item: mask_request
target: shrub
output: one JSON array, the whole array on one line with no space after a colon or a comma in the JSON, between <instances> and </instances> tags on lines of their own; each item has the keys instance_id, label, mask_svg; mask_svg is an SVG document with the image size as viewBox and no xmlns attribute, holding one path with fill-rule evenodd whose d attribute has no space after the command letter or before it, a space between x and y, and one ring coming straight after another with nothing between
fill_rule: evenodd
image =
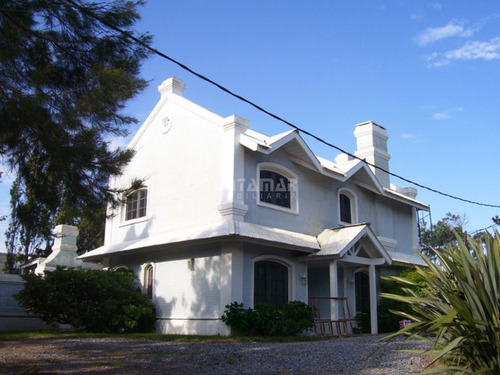
<instances>
[{"instance_id":1,"label":"shrub","mask_svg":"<svg viewBox=\"0 0 500 375\"><path fill-rule=\"evenodd\" d=\"M489 374L498 374L500 365L500 236L496 231L494 235L485 232L483 243L470 238L466 243L457 235L458 244L444 249L431 249L437 258L437 263L431 262L426 256L421 255L428 265L430 273L418 267L417 272L427 282L427 287L422 289L423 294L416 293L412 288L417 284L413 281L401 278L389 278L403 286L403 295L383 294L384 297L407 304L413 309L411 313L399 312L399 315L412 320L413 324L389 337L394 337L400 335L424 337L433 344L429 353L435 357L433 363L440 359L445 366L432 370L436 372L459 372Z\"/></svg>"},{"instance_id":2,"label":"shrub","mask_svg":"<svg viewBox=\"0 0 500 375\"><path fill-rule=\"evenodd\" d=\"M400 330L399 323L402 319L400 315L396 311L408 313L412 311L410 306L404 302L383 298L379 300L377 309L378 323L378 333L391 333ZM423 293L422 289L426 287L426 283L422 278L417 271L411 268L407 268L402 270L397 277L414 281L415 285L411 287L419 296ZM384 277L380 284L380 290L382 294L403 294L403 290L401 285L393 281L389 281L390 278ZM367 333L371 332L371 325L369 309L356 315L359 326L362 332Z\"/></svg>"},{"instance_id":3,"label":"shrub","mask_svg":"<svg viewBox=\"0 0 500 375\"><path fill-rule=\"evenodd\" d=\"M32 274L22 275L25 282L24 288L15 296L27 311L39 315L42 321L48 324L60 323L69 324L77 330L92 332L145 332L150 331L154 328L155 314L152 302L137 289L136 278L131 272L120 272L93 270L71 269L64 269L59 266L56 270L46 273L43 277Z\"/></svg>"},{"instance_id":4,"label":"shrub","mask_svg":"<svg viewBox=\"0 0 500 375\"><path fill-rule=\"evenodd\" d=\"M297 301L293 301L279 306L267 304L257 304L255 309L244 309L242 303L233 302L232 304L226 305L226 309L221 317L222 321L230 327L235 334L246 335L276 336L283 335L295 335L305 330L310 330L313 326L313 315L309 306L303 302Z\"/></svg>"}]
</instances>

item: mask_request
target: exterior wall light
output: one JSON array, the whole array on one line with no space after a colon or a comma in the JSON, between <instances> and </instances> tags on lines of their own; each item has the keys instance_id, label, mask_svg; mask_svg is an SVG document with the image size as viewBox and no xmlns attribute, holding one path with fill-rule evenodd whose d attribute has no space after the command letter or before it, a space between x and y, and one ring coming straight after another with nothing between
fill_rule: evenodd
<instances>
[{"instance_id":1,"label":"exterior wall light","mask_svg":"<svg viewBox=\"0 0 500 375\"><path fill-rule=\"evenodd\" d=\"M188 268L190 271L194 271L195 260L194 258L190 258L188 261Z\"/></svg>"}]
</instances>

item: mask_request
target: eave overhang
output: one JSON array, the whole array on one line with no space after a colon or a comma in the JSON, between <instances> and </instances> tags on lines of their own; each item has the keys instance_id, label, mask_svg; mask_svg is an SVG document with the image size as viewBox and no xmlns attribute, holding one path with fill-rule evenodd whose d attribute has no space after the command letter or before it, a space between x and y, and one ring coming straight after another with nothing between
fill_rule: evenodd
<instances>
[{"instance_id":1,"label":"eave overhang","mask_svg":"<svg viewBox=\"0 0 500 375\"><path fill-rule=\"evenodd\" d=\"M117 244L103 246L82 255L77 258L86 261L100 261L105 258L118 253L125 253L130 254L147 249L163 248L167 246L190 243L198 241L214 241L234 239L244 240L248 242L252 242L296 250L307 253L311 253L320 250L318 242L315 236L308 235L276 228L267 227L255 224L236 221L228 221L209 226L183 231L172 232L167 234L127 241Z\"/></svg>"}]
</instances>

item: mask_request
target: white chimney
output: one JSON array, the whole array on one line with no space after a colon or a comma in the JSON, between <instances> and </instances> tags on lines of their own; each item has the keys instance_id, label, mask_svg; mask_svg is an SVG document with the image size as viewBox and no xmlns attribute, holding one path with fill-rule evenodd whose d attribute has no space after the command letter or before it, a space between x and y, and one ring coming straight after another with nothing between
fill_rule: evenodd
<instances>
[{"instance_id":1,"label":"white chimney","mask_svg":"<svg viewBox=\"0 0 500 375\"><path fill-rule=\"evenodd\" d=\"M369 163L378 167L386 171L389 171L389 163L390 157L387 146L388 135L386 129L372 121L357 124L355 128L354 134L357 140L357 150L354 155L365 160ZM370 167L380 183L383 187L390 188L390 175L387 173L377 168L370 166Z\"/></svg>"}]
</instances>

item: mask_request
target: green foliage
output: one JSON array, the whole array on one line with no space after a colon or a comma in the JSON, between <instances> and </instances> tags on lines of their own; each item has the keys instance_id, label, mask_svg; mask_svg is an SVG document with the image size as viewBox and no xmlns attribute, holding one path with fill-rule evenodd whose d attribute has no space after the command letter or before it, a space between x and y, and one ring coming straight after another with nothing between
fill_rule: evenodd
<instances>
[{"instance_id":1,"label":"green foliage","mask_svg":"<svg viewBox=\"0 0 500 375\"><path fill-rule=\"evenodd\" d=\"M426 256L432 260L435 260L435 256L433 251L429 248L444 248L448 246L448 244L456 243L456 238L454 233L458 234L462 240L467 241L467 233L465 228L467 225L468 220L465 214L458 214L446 213L445 217L438 221L431 229L421 230L420 233L420 242L423 247L422 251Z\"/></svg>"},{"instance_id":2,"label":"green foliage","mask_svg":"<svg viewBox=\"0 0 500 375\"><path fill-rule=\"evenodd\" d=\"M221 317L223 322L232 328L233 334L244 335L273 336L290 335L295 335L305 330L310 330L313 326L313 316L311 308L305 303L298 301L292 301L279 306L267 304L258 304L255 309L244 309L242 304L236 302L226 305L226 309Z\"/></svg>"},{"instance_id":3,"label":"green foliage","mask_svg":"<svg viewBox=\"0 0 500 375\"><path fill-rule=\"evenodd\" d=\"M27 312L37 314L46 323L51 324L56 323L69 324L79 330L91 332L147 332L153 330L155 319L154 308L150 300L137 289L135 276L129 272L119 272L107 271L58 268L42 277L32 274L22 275L26 285L16 296Z\"/></svg>"},{"instance_id":4,"label":"green foliage","mask_svg":"<svg viewBox=\"0 0 500 375\"><path fill-rule=\"evenodd\" d=\"M2 121L0 129L0 156L16 174L15 189L12 193L11 221L7 237L9 254L24 254L25 261L30 255L50 250L52 241L51 228L60 223L77 225L86 212L100 210L116 197L108 188L109 177L120 173L133 155L130 150L111 149L109 138L126 134L126 128L137 121L123 112L126 102L146 87L146 82L138 76L141 64L149 52L146 48L132 41L115 28L133 34L132 27L139 18L138 8L142 1L103 0L98 2L80 0L3 0L0 9L0 114ZM135 36L146 44L150 43L151 37L145 34ZM111 27L104 26L102 20Z\"/></svg>"},{"instance_id":5,"label":"green foliage","mask_svg":"<svg viewBox=\"0 0 500 375\"><path fill-rule=\"evenodd\" d=\"M378 331L381 333L389 333L394 332L400 329L399 322L403 319L395 311L411 313L411 307L400 301L382 298L379 302L378 307ZM410 287L413 291L419 295L424 295L423 289L426 287L426 283L416 270L408 268L401 271L397 277L412 281L415 284ZM395 294L399 295L403 294L403 289L401 285L393 281L384 280L380 282L380 289L381 293L390 294ZM356 316L359 326L364 333L371 333L371 324L369 311L364 311Z\"/></svg>"},{"instance_id":6,"label":"green foliage","mask_svg":"<svg viewBox=\"0 0 500 375\"><path fill-rule=\"evenodd\" d=\"M382 294L383 297L404 303L411 307L412 313L399 312L399 315L415 322L403 330L395 333L390 338L400 335L423 337L432 342L432 348L429 352L436 360L443 360L445 367L432 371L491 374L499 374L500 362L500 238L498 231L493 235L485 232L481 242L470 238L465 243L457 233L456 244L442 249L432 249L437 260L437 265L424 255L422 257L428 265L428 272L417 267L418 274L427 284L420 295L412 289L417 285L414 281L396 277L388 278L402 285L403 295L391 294Z\"/></svg>"}]
</instances>

